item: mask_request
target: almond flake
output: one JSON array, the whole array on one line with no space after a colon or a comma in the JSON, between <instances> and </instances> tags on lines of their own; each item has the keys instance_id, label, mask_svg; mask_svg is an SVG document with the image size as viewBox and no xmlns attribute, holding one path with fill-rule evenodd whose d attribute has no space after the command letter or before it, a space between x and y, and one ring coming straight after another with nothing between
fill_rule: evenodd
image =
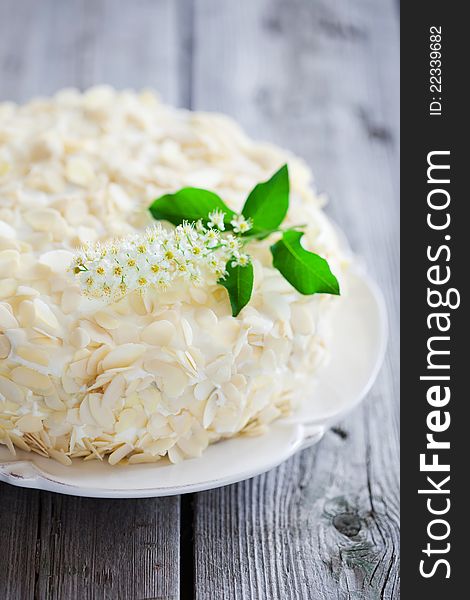
<instances>
[{"instance_id":1,"label":"almond flake","mask_svg":"<svg viewBox=\"0 0 470 600\"><path fill-rule=\"evenodd\" d=\"M46 366L49 364L49 355L45 351L38 348L34 348L33 346L19 346L16 350L16 354L28 362L35 363L39 365Z\"/></svg>"},{"instance_id":2,"label":"almond flake","mask_svg":"<svg viewBox=\"0 0 470 600\"><path fill-rule=\"evenodd\" d=\"M9 329L16 328L19 326L18 322L7 307L10 305L0 304L0 331L5 331Z\"/></svg>"},{"instance_id":3,"label":"almond flake","mask_svg":"<svg viewBox=\"0 0 470 600\"><path fill-rule=\"evenodd\" d=\"M156 321L148 326L142 331L141 336L142 340L147 343L156 346L169 346L176 332L174 325L170 322L166 320L162 320L160 321Z\"/></svg>"},{"instance_id":4,"label":"almond flake","mask_svg":"<svg viewBox=\"0 0 470 600\"><path fill-rule=\"evenodd\" d=\"M12 278L5 278L0 280L0 300L10 298L15 295L15 293L17 290L17 281Z\"/></svg>"},{"instance_id":5,"label":"almond flake","mask_svg":"<svg viewBox=\"0 0 470 600\"><path fill-rule=\"evenodd\" d=\"M95 313L94 317L97 323L103 328L107 330L111 330L116 329L119 325L119 321L108 312L106 311L100 311Z\"/></svg>"},{"instance_id":6,"label":"almond flake","mask_svg":"<svg viewBox=\"0 0 470 600\"><path fill-rule=\"evenodd\" d=\"M22 389L12 381L0 375L0 395L14 403L19 404L23 402L24 398L24 394Z\"/></svg>"},{"instance_id":7,"label":"almond flake","mask_svg":"<svg viewBox=\"0 0 470 600\"><path fill-rule=\"evenodd\" d=\"M21 432L26 433L35 433L41 431L43 427L42 420L40 417L34 416L29 414L22 417L16 422L16 426Z\"/></svg>"},{"instance_id":8,"label":"almond flake","mask_svg":"<svg viewBox=\"0 0 470 600\"><path fill-rule=\"evenodd\" d=\"M11 349L11 344L7 336L3 334L0 334L0 359L4 359L8 357L10 353Z\"/></svg>"},{"instance_id":9,"label":"almond flake","mask_svg":"<svg viewBox=\"0 0 470 600\"><path fill-rule=\"evenodd\" d=\"M109 455L108 460L109 464L114 465L118 463L130 453L133 449L131 445L126 443Z\"/></svg>"},{"instance_id":10,"label":"almond flake","mask_svg":"<svg viewBox=\"0 0 470 600\"><path fill-rule=\"evenodd\" d=\"M135 363L145 352L145 345L130 343L128 344L124 344L115 349L110 351L104 359L102 365L103 370L105 371L109 369L120 367L126 367Z\"/></svg>"},{"instance_id":11,"label":"almond flake","mask_svg":"<svg viewBox=\"0 0 470 600\"><path fill-rule=\"evenodd\" d=\"M43 393L49 391L51 388L51 382L48 376L24 366L19 366L12 370L11 375L12 380L17 383L29 388L39 393Z\"/></svg>"},{"instance_id":12,"label":"almond flake","mask_svg":"<svg viewBox=\"0 0 470 600\"><path fill-rule=\"evenodd\" d=\"M20 256L18 250L8 249L6 250L0 251L0 278L4 278L14 276L18 269L20 262Z\"/></svg>"}]
</instances>

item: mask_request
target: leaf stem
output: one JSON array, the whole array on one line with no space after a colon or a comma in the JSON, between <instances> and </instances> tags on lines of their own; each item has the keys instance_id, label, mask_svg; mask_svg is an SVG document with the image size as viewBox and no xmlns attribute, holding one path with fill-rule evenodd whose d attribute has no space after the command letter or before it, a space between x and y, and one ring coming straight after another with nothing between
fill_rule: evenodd
<instances>
[{"instance_id":1,"label":"leaf stem","mask_svg":"<svg viewBox=\"0 0 470 600\"><path fill-rule=\"evenodd\" d=\"M306 224L295 225L287 228L278 228L270 230L260 231L253 233L240 236L242 240L247 242L254 240L260 239L264 239L268 237L274 233L283 233L287 231L294 230L302 229L308 226Z\"/></svg>"}]
</instances>

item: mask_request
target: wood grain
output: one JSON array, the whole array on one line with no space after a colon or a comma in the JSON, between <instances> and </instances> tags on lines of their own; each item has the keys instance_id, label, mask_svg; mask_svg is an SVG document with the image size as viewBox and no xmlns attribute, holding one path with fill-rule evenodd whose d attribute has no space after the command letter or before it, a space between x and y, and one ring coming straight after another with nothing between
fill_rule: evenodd
<instances>
[{"instance_id":1,"label":"wood grain","mask_svg":"<svg viewBox=\"0 0 470 600\"><path fill-rule=\"evenodd\" d=\"M101 500L66 497L45 493L41 495L41 519L39 532L38 551L40 570L36 589L37 597L52 600L61 600L66 598L95 599L110 598L148 599L153 598L175 599L179 597L179 503L172 498L135 500Z\"/></svg>"},{"instance_id":2,"label":"wood grain","mask_svg":"<svg viewBox=\"0 0 470 600\"><path fill-rule=\"evenodd\" d=\"M168 102L179 104L187 77L181 76L180 67L182 48L180 35L186 28L186 19L178 4L170 0L73 0L69 1L57 0L0 0L0 98L22 102L38 95L49 95L64 87L71 86L83 89L94 84L109 83L120 89L150 87L159 90Z\"/></svg>"},{"instance_id":3,"label":"wood grain","mask_svg":"<svg viewBox=\"0 0 470 600\"><path fill-rule=\"evenodd\" d=\"M0 539L2 543L2 555L0 561L0 597L7 600L26 599L33 598L36 581L37 568L36 555L36 546L40 507L40 492L32 490L20 490L0 482Z\"/></svg>"},{"instance_id":4,"label":"wood grain","mask_svg":"<svg viewBox=\"0 0 470 600\"><path fill-rule=\"evenodd\" d=\"M194 43L195 49L193 107L226 111L239 120L252 135L285 145L305 158L316 173L318 189L330 192L329 212L345 230L355 252L363 258L386 294L392 332L386 364L363 408L355 411L341 426L328 433L318 447L306 451L270 473L248 482L197 495L195 508L196 597L202 600L217 597L240 599L262 598L357 599L398 598L398 343L395 333L398 327L398 22L394 1L346 0L306 0L218 3L216 8L209 0L196 0Z\"/></svg>"}]
</instances>

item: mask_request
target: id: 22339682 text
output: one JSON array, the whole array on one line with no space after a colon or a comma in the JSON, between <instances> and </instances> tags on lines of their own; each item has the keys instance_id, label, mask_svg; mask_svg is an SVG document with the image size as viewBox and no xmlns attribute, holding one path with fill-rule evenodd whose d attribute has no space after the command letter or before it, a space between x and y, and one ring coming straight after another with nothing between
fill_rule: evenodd
<instances>
[{"instance_id":1,"label":"id: 22339682 text","mask_svg":"<svg viewBox=\"0 0 470 600\"><path fill-rule=\"evenodd\" d=\"M431 99L429 105L429 114L432 116L440 116L442 112L442 56L441 52L442 46L442 26L431 26L429 30L429 55L430 59L429 66L429 91L431 95Z\"/></svg>"}]
</instances>

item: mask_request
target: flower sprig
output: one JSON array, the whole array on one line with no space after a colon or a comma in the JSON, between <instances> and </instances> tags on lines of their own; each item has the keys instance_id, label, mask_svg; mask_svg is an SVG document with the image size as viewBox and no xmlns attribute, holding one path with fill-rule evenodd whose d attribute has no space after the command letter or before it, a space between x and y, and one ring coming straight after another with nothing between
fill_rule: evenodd
<instances>
[{"instance_id":1,"label":"flower sprig","mask_svg":"<svg viewBox=\"0 0 470 600\"><path fill-rule=\"evenodd\" d=\"M213 223L209 228L200 220L196 223L189 223L185 221L172 230L164 229L159 222L142 233L109 242L85 246L75 256L71 269L79 280L82 291L87 297L116 301L132 291L144 289L151 286L164 290L169 289L174 281L182 278L196 285L201 285L211 275L217 279L225 277L227 273L227 264L232 268L249 264L249 256L242 252L243 246L241 239L232 233L223 234L215 225L220 217L219 213L210 213L209 218Z\"/></svg>"}]
</instances>

